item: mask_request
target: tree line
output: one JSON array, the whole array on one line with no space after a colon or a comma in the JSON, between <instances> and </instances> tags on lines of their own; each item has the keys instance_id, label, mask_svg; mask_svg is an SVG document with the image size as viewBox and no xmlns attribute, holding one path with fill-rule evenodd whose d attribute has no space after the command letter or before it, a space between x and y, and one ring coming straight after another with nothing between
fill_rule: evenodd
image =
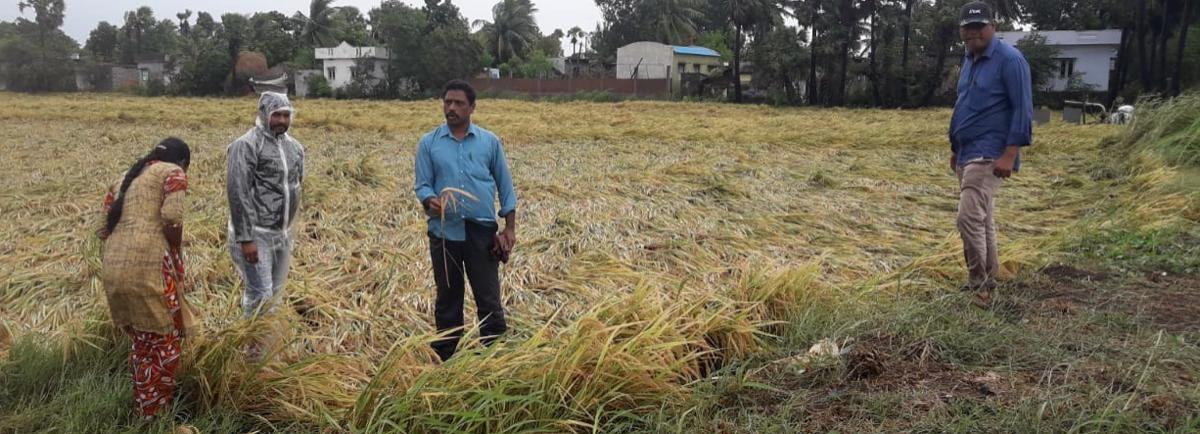
<instances>
[{"instance_id":1,"label":"tree line","mask_svg":"<svg viewBox=\"0 0 1200 434\"><path fill-rule=\"evenodd\" d=\"M486 67L495 67L507 75L524 77L547 76L553 68L550 59L561 56L564 37L575 50L584 49L586 33L577 27L565 32L559 29L544 34L533 17L537 10L530 0L502 0L494 6L492 19L469 22L451 0L426 0L420 8L397 0L386 0L365 13L354 6L336 6L332 0L312 0L308 10L289 15L276 11L247 14L226 13L216 16L209 12L185 10L170 17L157 16L149 5L124 13L122 23L99 22L82 46L61 31L65 9L64 0L29 0L20 6L22 12L33 12L34 19L19 18L14 22L0 22L0 72L10 89L24 91L61 91L75 88L75 70L90 65L131 64L146 60L166 60L169 70L176 71L164 93L183 95L214 95L239 93L248 77L239 72L239 61L248 51L262 56L265 65L286 66L288 70L320 69L313 48L335 46L344 41L355 46L385 46L395 53L388 65L390 77L405 77L357 89L358 96L403 97L423 89L434 89L449 78L469 77Z\"/></svg>"},{"instance_id":2,"label":"tree line","mask_svg":"<svg viewBox=\"0 0 1200 434\"><path fill-rule=\"evenodd\" d=\"M778 103L841 106L913 107L952 102L956 70L963 54L958 32L958 11L971 0L596 0L605 20L596 28L594 45L600 57L614 58L618 47L638 40L652 40L670 44L699 44L724 52L733 76L739 76L743 65L752 66L757 87L766 88L768 97ZM992 0L1000 30L1013 30L1019 25L1045 30L1124 30L1109 98L1147 93L1176 94L1199 79L1197 44L1188 42L1197 36L1190 30L1199 11L1190 0ZM1045 80L1057 66L1043 39L1031 38L1020 47L1030 58L1034 76ZM739 100L744 93L737 88L730 97ZM740 87L740 80L731 80L734 87Z\"/></svg>"},{"instance_id":3,"label":"tree line","mask_svg":"<svg viewBox=\"0 0 1200 434\"><path fill-rule=\"evenodd\" d=\"M397 0L386 0L366 13L352 6L336 6L332 0L312 0L308 11L243 14L183 11L159 18L149 6L126 12L122 23L99 22L82 46L60 31L65 11L64 0L23 0L17 6L34 17L0 23L0 70L10 89L34 91L68 90L74 86L74 69L80 64L127 64L149 58L167 59L178 73L163 92L184 95L236 94L247 77L238 75L238 57L244 52L260 53L268 65L286 65L290 70L319 68L312 48L334 46L343 41L358 46L375 45L390 48L389 77L404 77L372 86L359 82L354 96L396 97L417 96L450 78L468 77L490 66L512 77L546 77L552 74L551 58L567 55L598 64L613 64L618 47L637 41L706 46L721 53L730 77L740 77L743 66L753 70L754 85L771 103L839 106L914 107L950 103L962 49L958 34L958 9L970 0L595 0L603 19L590 33L578 27L545 31L535 22L536 5L530 0L501 0L493 6L491 19L469 22L451 0L425 0L420 8ZM1200 79L1197 32L1188 32L1200 12L1189 0L993 0L1001 30L1026 26L1046 30L1124 30L1108 97L1178 93ZM1029 38L1020 47L1029 58L1035 79L1043 83L1056 71L1055 53L1038 38ZM730 99L739 102L746 93L740 80L730 80ZM563 53L564 39L571 51Z\"/></svg>"}]
</instances>

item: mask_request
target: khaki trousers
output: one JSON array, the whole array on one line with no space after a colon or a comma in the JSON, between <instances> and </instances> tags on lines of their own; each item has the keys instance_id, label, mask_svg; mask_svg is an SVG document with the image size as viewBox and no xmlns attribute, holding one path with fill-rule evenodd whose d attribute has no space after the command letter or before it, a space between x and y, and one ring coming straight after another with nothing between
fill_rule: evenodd
<instances>
[{"instance_id":1,"label":"khaki trousers","mask_svg":"<svg viewBox=\"0 0 1200 434\"><path fill-rule=\"evenodd\" d=\"M994 198L1003 180L993 174L993 160L974 161L958 168L957 173L960 183L960 198L957 219L957 226L963 242L964 256L971 285L982 285L995 280L999 272L998 253L996 235Z\"/></svg>"}]
</instances>

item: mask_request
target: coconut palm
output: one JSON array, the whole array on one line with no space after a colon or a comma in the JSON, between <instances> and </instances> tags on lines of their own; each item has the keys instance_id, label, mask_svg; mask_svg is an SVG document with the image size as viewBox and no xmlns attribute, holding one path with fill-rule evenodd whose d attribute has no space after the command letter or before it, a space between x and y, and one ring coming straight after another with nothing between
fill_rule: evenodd
<instances>
[{"instance_id":1,"label":"coconut palm","mask_svg":"<svg viewBox=\"0 0 1200 434\"><path fill-rule=\"evenodd\" d=\"M176 15L180 22L180 34L185 37L190 36L190 25L188 21L192 14L192 12L190 9L186 9L184 12L178 13Z\"/></svg>"},{"instance_id":2,"label":"coconut palm","mask_svg":"<svg viewBox=\"0 0 1200 434\"><path fill-rule=\"evenodd\" d=\"M649 0L648 3L653 34L660 42L668 44L678 44L687 43L694 39L698 32L696 23L704 18L701 6L696 0Z\"/></svg>"},{"instance_id":3,"label":"coconut palm","mask_svg":"<svg viewBox=\"0 0 1200 434\"><path fill-rule=\"evenodd\" d=\"M580 27L576 26L568 30L567 36L570 37L570 42L572 43L573 51L573 55L577 55L579 51L578 46L581 40L585 33Z\"/></svg>"},{"instance_id":4,"label":"coconut palm","mask_svg":"<svg viewBox=\"0 0 1200 434\"><path fill-rule=\"evenodd\" d=\"M310 13L306 16L300 13L300 17L303 21L303 26L301 32L301 41L312 47L319 47L331 45L337 41L331 41L332 15L336 9L331 6L333 0L312 0L310 4Z\"/></svg>"},{"instance_id":5,"label":"coconut palm","mask_svg":"<svg viewBox=\"0 0 1200 434\"><path fill-rule=\"evenodd\" d=\"M537 10L530 0L503 0L492 8L493 21L479 20L473 21L473 26L481 31L488 43L489 49L494 48L493 57L498 65L517 57L523 57L541 37L534 15Z\"/></svg>"},{"instance_id":6,"label":"coconut palm","mask_svg":"<svg viewBox=\"0 0 1200 434\"><path fill-rule=\"evenodd\" d=\"M779 20L784 12L783 2L776 0L724 0L723 5L729 21L734 26L735 36L733 47L733 79L734 89L733 100L740 103L742 99L741 72L741 58L744 42L745 33L754 26Z\"/></svg>"}]
</instances>

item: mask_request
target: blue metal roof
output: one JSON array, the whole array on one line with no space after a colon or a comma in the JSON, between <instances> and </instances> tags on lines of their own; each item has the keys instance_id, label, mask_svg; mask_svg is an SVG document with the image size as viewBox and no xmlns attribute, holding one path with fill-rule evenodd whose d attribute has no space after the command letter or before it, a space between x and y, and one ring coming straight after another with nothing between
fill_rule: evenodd
<instances>
[{"instance_id":1,"label":"blue metal roof","mask_svg":"<svg viewBox=\"0 0 1200 434\"><path fill-rule=\"evenodd\" d=\"M697 46L672 46L673 50L675 54L715 57L720 57L720 54L714 50L708 48Z\"/></svg>"}]
</instances>

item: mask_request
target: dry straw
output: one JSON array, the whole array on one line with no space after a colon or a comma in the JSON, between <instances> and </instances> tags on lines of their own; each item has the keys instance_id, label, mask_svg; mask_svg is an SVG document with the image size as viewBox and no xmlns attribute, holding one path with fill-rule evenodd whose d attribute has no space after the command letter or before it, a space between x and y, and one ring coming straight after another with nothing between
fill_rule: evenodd
<instances>
[{"instance_id":1,"label":"dry straw","mask_svg":"<svg viewBox=\"0 0 1200 434\"><path fill-rule=\"evenodd\" d=\"M298 101L307 115L292 133L306 145L308 169L286 314L253 326L238 322L239 283L225 247L224 147L245 130L254 102L240 99L159 100L102 96L34 97L0 94L5 159L0 160L0 283L0 353L17 334L40 333L64 345L118 346L116 334L94 325L106 317L95 228L103 187L151 144L167 134L179 135L194 146L185 245L192 301L202 312L204 331L188 344L184 387L200 405L232 408L272 423L304 422L335 431L572 431L648 413L689 393L688 385L728 362L753 355L790 315L807 305L872 290L907 292L941 290L962 276L954 223L957 183L946 167L948 111L817 110L653 102L553 104L483 100L475 117L504 139L520 197L521 241L502 273L512 333L487 350L468 341L461 355L440 367L430 349L433 291L424 216L412 192L413 155L419 135L439 123L437 103ZM1002 260L1007 273L1037 262L1062 235L1097 208L1087 167L1099 139L1116 131L1110 127L1054 124L1036 129L1037 144L1024 155L1024 171L1005 185L998 199ZM278 342L268 363L254 366L238 355L244 343L270 331ZM1138 213L1151 219L1179 202L1169 197L1137 200ZM1164 174L1151 170L1139 174L1138 184L1155 184Z\"/></svg>"}]
</instances>

